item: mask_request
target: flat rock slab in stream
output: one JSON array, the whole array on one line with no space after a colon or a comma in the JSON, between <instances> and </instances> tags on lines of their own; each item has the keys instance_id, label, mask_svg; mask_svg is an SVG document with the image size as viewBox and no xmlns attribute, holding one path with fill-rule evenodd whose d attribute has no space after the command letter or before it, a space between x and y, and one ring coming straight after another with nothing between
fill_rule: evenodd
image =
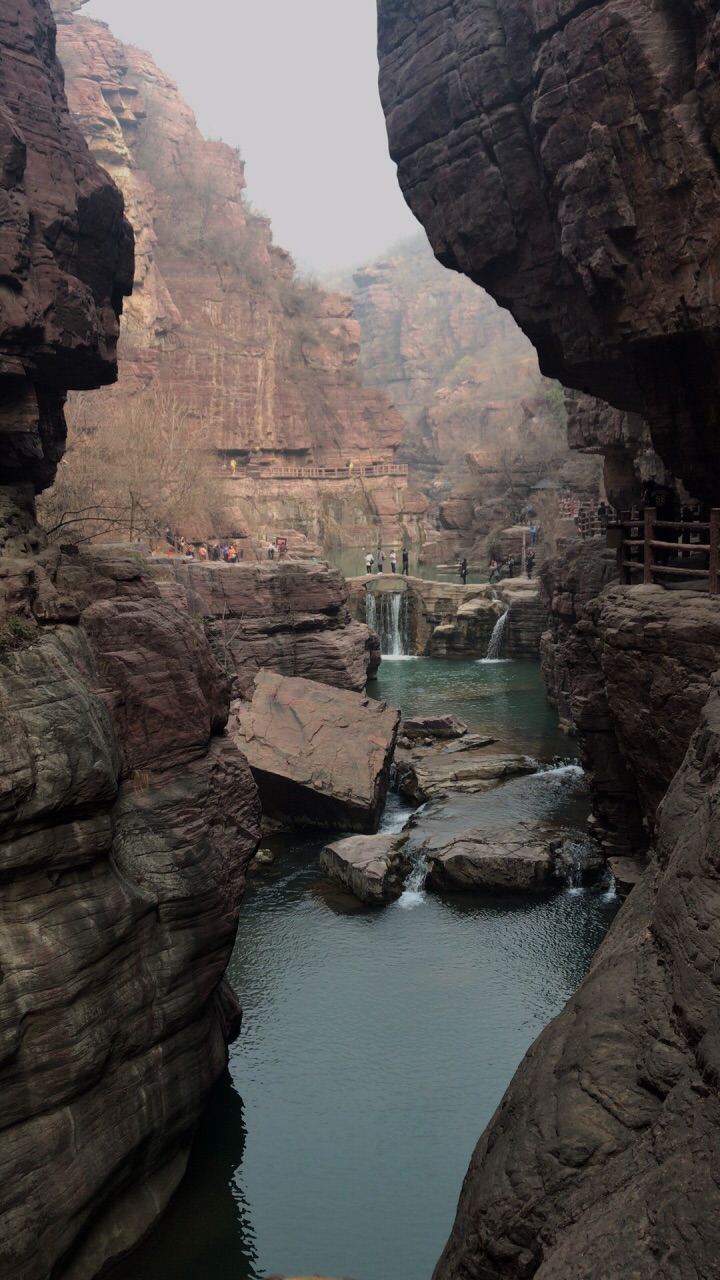
<instances>
[{"instance_id":1,"label":"flat rock slab in stream","mask_svg":"<svg viewBox=\"0 0 720 1280\"><path fill-rule=\"evenodd\" d=\"M418 758L414 756L396 759L396 777L399 790L404 796L421 803L441 793L450 791L475 793L491 789L510 778L529 774L536 771L538 764L527 756L517 755L489 755L481 750L468 750L457 759L457 754L446 751L431 752Z\"/></svg>"},{"instance_id":2,"label":"flat rock slab in stream","mask_svg":"<svg viewBox=\"0 0 720 1280\"><path fill-rule=\"evenodd\" d=\"M320 865L330 879L346 888L363 903L375 905L393 901L401 895L404 882L410 870L410 863L405 854L408 835L396 835L355 836L340 840L326 846L320 856Z\"/></svg>"},{"instance_id":3,"label":"flat rock slab in stream","mask_svg":"<svg viewBox=\"0 0 720 1280\"><path fill-rule=\"evenodd\" d=\"M425 737L445 739L451 739L460 738L468 732L468 726L452 713L442 716L434 716L414 717L403 720L400 731L401 735L411 740Z\"/></svg>"},{"instance_id":4,"label":"flat rock slab in stream","mask_svg":"<svg viewBox=\"0 0 720 1280\"><path fill-rule=\"evenodd\" d=\"M521 821L505 828L477 828L460 833L444 844L425 849L429 864L427 887L433 891L532 892L551 888L555 875L555 860L563 839L556 834L539 828L534 823Z\"/></svg>"},{"instance_id":5,"label":"flat rock slab in stream","mask_svg":"<svg viewBox=\"0 0 720 1280\"><path fill-rule=\"evenodd\" d=\"M234 740L248 759L260 792L263 814L289 824L370 832L376 831L386 799L390 767L401 713L359 693L338 689L303 678L284 677L263 669L255 678L253 702L236 704Z\"/></svg>"}]
</instances>

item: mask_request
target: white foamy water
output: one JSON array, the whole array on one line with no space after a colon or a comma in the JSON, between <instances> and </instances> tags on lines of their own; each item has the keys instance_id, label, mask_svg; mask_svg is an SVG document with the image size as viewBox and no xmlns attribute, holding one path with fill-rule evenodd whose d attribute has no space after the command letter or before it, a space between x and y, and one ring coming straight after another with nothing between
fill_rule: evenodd
<instances>
[{"instance_id":1,"label":"white foamy water","mask_svg":"<svg viewBox=\"0 0 720 1280\"><path fill-rule=\"evenodd\" d=\"M404 890L396 904L400 908L407 910L413 909L427 900L425 885L428 869L428 862L426 856L421 856L417 860L405 884Z\"/></svg>"}]
</instances>

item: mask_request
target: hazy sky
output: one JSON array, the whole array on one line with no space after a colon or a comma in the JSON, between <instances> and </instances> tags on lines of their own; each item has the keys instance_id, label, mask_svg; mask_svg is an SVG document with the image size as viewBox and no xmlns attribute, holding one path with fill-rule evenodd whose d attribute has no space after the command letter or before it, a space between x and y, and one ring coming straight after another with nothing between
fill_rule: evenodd
<instances>
[{"instance_id":1,"label":"hazy sky","mask_svg":"<svg viewBox=\"0 0 720 1280\"><path fill-rule=\"evenodd\" d=\"M373 259L397 240L419 229L400 193L388 151L384 122L377 92L376 0L89 0L85 13L107 22L119 38L150 50L160 67L173 76L196 115L202 133L239 146L245 159L249 199L272 218L275 240L292 252L303 269L321 273Z\"/></svg>"}]
</instances>

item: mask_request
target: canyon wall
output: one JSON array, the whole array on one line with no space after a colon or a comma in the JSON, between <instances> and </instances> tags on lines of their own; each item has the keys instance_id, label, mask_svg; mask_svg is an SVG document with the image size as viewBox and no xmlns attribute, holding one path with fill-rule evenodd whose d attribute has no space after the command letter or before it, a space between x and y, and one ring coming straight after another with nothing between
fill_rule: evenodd
<instances>
[{"instance_id":1,"label":"canyon wall","mask_svg":"<svg viewBox=\"0 0 720 1280\"><path fill-rule=\"evenodd\" d=\"M118 189L96 163L69 116L55 45L55 25L46 0L18 0L0 13L0 270L3 276L0 321L0 1012L2 1127L0 1150L0 1273L9 1280L42 1280L49 1275L88 1280L148 1230L181 1178L193 1133L208 1093L227 1065L227 1043L237 1034L241 1014L223 974L235 939L245 868L260 835L257 792L244 756L222 739L229 708L229 683L197 622L165 600L136 557L65 556L50 547L35 518L35 494L51 483L65 445L65 391L109 384L115 379L119 315L133 275L132 237Z\"/></svg>"},{"instance_id":2,"label":"canyon wall","mask_svg":"<svg viewBox=\"0 0 720 1280\"><path fill-rule=\"evenodd\" d=\"M718 16L703 0L593 0L568 4L505 0L447 6L436 0L379 0L381 90L401 185L442 263L464 273L508 307L538 350L542 370L596 401L575 401L574 444L606 456L614 501L636 499L653 450L694 499L717 504L719 329L714 283L720 237ZM551 691L576 730L598 804L598 833L609 848L649 846L650 866L614 924L583 986L529 1052L475 1152L462 1192L456 1222L434 1278L604 1280L608 1274L710 1280L717 1270L720 1205L716 1175L720 1138L720 1008L713 979L720 943L717 906L718 693L720 605L711 597L653 587L605 587L614 570L607 552L573 548L544 581L552 614L543 654Z\"/></svg>"},{"instance_id":3,"label":"canyon wall","mask_svg":"<svg viewBox=\"0 0 720 1280\"><path fill-rule=\"evenodd\" d=\"M696 498L716 502L719 467L720 310L713 285L720 251L720 90L718 83L720 28L714 9L702 0L593 0L589 3L461 3L450 17L440 0L382 0L379 11L382 95L401 186L441 262L469 276L509 309L538 350L542 372L647 420L657 453Z\"/></svg>"},{"instance_id":4,"label":"canyon wall","mask_svg":"<svg viewBox=\"0 0 720 1280\"><path fill-rule=\"evenodd\" d=\"M83 0L56 0L59 54L66 72L69 103L91 150L123 192L137 242L135 285L123 328L121 377L117 394L129 396L152 387L165 389L203 422L226 512L222 534L272 536L290 526L328 544L364 545L385 532L389 538L416 537L427 503L409 491L405 469L393 467L404 421L380 390L364 385L358 373L360 330L348 299L300 281L289 253L274 244L268 219L254 212L246 198L245 166L235 148L203 138L175 83L142 50L120 43L105 25L78 14Z\"/></svg>"}]
</instances>

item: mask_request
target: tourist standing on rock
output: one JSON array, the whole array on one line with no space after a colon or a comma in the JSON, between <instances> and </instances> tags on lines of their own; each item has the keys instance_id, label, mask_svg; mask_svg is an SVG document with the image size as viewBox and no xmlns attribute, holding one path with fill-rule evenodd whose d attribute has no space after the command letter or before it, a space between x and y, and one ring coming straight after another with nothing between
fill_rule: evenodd
<instances>
[{"instance_id":1,"label":"tourist standing on rock","mask_svg":"<svg viewBox=\"0 0 720 1280\"><path fill-rule=\"evenodd\" d=\"M372 573L374 562L374 558L372 553L367 553L365 558L366 572L368 574Z\"/></svg>"},{"instance_id":2,"label":"tourist standing on rock","mask_svg":"<svg viewBox=\"0 0 720 1280\"><path fill-rule=\"evenodd\" d=\"M507 564L508 575L511 579L514 577L515 561L512 555L508 557Z\"/></svg>"},{"instance_id":3,"label":"tourist standing on rock","mask_svg":"<svg viewBox=\"0 0 720 1280\"><path fill-rule=\"evenodd\" d=\"M389 555L389 559L391 567L391 571L394 575L396 573L397 563L397 555L394 548Z\"/></svg>"},{"instance_id":4,"label":"tourist standing on rock","mask_svg":"<svg viewBox=\"0 0 720 1280\"><path fill-rule=\"evenodd\" d=\"M463 558L459 568L460 577L464 586L466 583L468 571L468 563L466 558Z\"/></svg>"},{"instance_id":5,"label":"tourist standing on rock","mask_svg":"<svg viewBox=\"0 0 720 1280\"><path fill-rule=\"evenodd\" d=\"M273 542L269 542L267 549L267 556L270 561L274 560L275 556L275 545Z\"/></svg>"},{"instance_id":6,"label":"tourist standing on rock","mask_svg":"<svg viewBox=\"0 0 720 1280\"><path fill-rule=\"evenodd\" d=\"M533 522L530 526L531 542L531 546L537 545L538 539L539 528L536 522Z\"/></svg>"},{"instance_id":7,"label":"tourist standing on rock","mask_svg":"<svg viewBox=\"0 0 720 1280\"><path fill-rule=\"evenodd\" d=\"M199 558L203 561L208 561L208 552L206 546L202 543L199 549Z\"/></svg>"},{"instance_id":8,"label":"tourist standing on rock","mask_svg":"<svg viewBox=\"0 0 720 1280\"><path fill-rule=\"evenodd\" d=\"M497 560L493 558L490 562L489 567L490 570L489 575L489 583L498 582L500 578L499 566Z\"/></svg>"},{"instance_id":9,"label":"tourist standing on rock","mask_svg":"<svg viewBox=\"0 0 720 1280\"><path fill-rule=\"evenodd\" d=\"M526 557L526 567L528 579L531 579L533 572L536 556L534 550L529 550Z\"/></svg>"},{"instance_id":10,"label":"tourist standing on rock","mask_svg":"<svg viewBox=\"0 0 720 1280\"><path fill-rule=\"evenodd\" d=\"M237 461L234 457L230 463L230 469L233 476L235 475L237 466Z\"/></svg>"},{"instance_id":11,"label":"tourist standing on rock","mask_svg":"<svg viewBox=\"0 0 720 1280\"><path fill-rule=\"evenodd\" d=\"M383 566L385 557L382 548L378 548L377 567L377 573L383 573Z\"/></svg>"},{"instance_id":12,"label":"tourist standing on rock","mask_svg":"<svg viewBox=\"0 0 720 1280\"><path fill-rule=\"evenodd\" d=\"M407 548L403 547L402 552L402 572L405 576L409 576L409 554Z\"/></svg>"}]
</instances>

